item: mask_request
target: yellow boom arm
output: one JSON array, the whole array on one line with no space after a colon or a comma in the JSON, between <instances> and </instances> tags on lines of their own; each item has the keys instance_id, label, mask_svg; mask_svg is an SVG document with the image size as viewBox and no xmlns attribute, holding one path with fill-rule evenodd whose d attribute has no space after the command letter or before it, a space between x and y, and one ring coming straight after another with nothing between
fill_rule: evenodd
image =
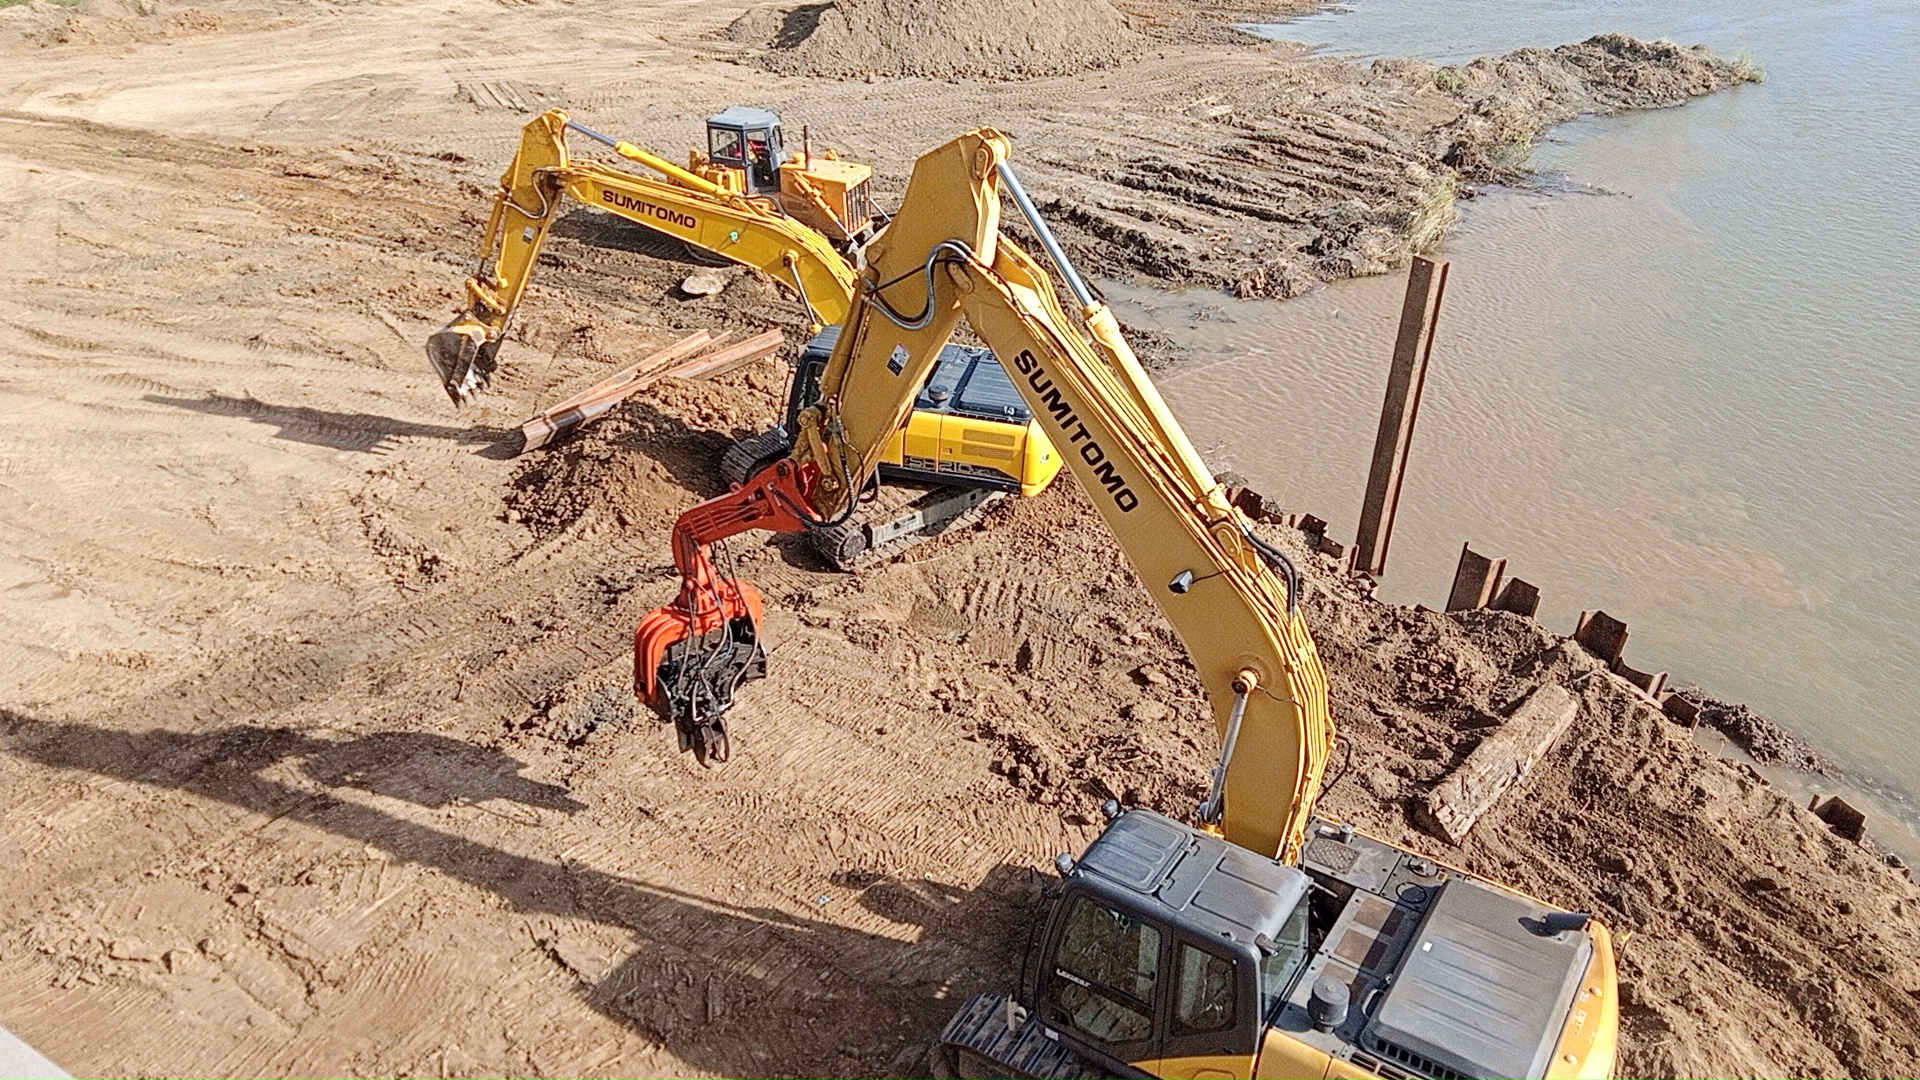
<instances>
[{"instance_id":1,"label":"yellow boom arm","mask_svg":"<svg viewBox=\"0 0 1920 1080\"><path fill-rule=\"evenodd\" d=\"M1214 704L1226 766L1206 812L1230 842L1294 862L1333 741L1325 674L1298 608L1298 579L1289 563L1261 541L1207 470L1119 333L1107 308L1088 293L1060 254L1059 269L1083 296L1084 334L1061 308L1052 281L1035 260L998 233L1002 187L1030 209L1006 165L1008 140L986 128L932 151L917 163L902 209L870 251L853 312L823 379L823 399L800 417L795 459L820 470L813 508L824 518L839 514L868 478L961 315L1006 364L1013 381L1099 511L1187 648ZM1036 213L1031 223L1054 252L1058 250Z\"/></svg>"},{"instance_id":2,"label":"yellow boom arm","mask_svg":"<svg viewBox=\"0 0 1920 1080\"><path fill-rule=\"evenodd\" d=\"M633 144L611 140L571 122L566 113L554 109L531 121L523 130L521 148L502 177L482 244L480 269L466 281L467 311L428 340L428 357L452 399L460 404L485 387L496 364L497 352L564 197L570 197L764 272L796 291L815 324L843 322L854 290L854 270L824 236L786 215L770 201L732 193ZM659 179L592 162L572 160L565 138L569 127L611 144L617 154L660 173Z\"/></svg>"}]
</instances>

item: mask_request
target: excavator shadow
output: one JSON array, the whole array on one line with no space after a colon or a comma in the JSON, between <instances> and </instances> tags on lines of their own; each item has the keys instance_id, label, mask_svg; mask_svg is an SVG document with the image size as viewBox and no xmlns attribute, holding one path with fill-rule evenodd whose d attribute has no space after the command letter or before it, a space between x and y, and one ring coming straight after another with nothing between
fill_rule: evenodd
<instances>
[{"instance_id":1,"label":"excavator shadow","mask_svg":"<svg viewBox=\"0 0 1920 1080\"><path fill-rule=\"evenodd\" d=\"M279 428L274 437L347 451L378 453L390 450L399 439L427 438L492 448L516 432L484 427L459 427L401 420L376 414L338 412L302 406L277 405L252 398L210 394L200 399L146 394L143 401L215 416L232 417Z\"/></svg>"},{"instance_id":2,"label":"excavator shadow","mask_svg":"<svg viewBox=\"0 0 1920 1080\"><path fill-rule=\"evenodd\" d=\"M549 235L573 240L593 246L630 252L666 261L706 267L724 267L737 265L733 261L658 231L593 208L581 207L565 212L555 223Z\"/></svg>"},{"instance_id":3,"label":"excavator shadow","mask_svg":"<svg viewBox=\"0 0 1920 1080\"><path fill-rule=\"evenodd\" d=\"M324 832L487 891L525 918L536 943L585 1003L700 1071L726 1075L924 1075L926 1050L957 1006L975 992L1007 984L1024 956L1027 921L1039 906L1040 877L1027 868L1001 864L972 888L858 871L833 875L805 902L819 917L725 899L726 882L711 885L722 898L629 878L564 858L511 851L463 836L451 825L428 825L385 810L350 788L426 806L502 799L569 814L584 807L562 789L517 775L522 765L507 754L428 734L388 733L337 742L282 728L228 727L205 732L135 731L40 719L0 708L0 753L54 770L72 770L184 793L272 819ZM750 887L755 870L742 867L734 892ZM350 983L337 988L343 1001L355 993ZM337 918L357 917L349 902ZM291 768L305 782L283 780Z\"/></svg>"}]
</instances>

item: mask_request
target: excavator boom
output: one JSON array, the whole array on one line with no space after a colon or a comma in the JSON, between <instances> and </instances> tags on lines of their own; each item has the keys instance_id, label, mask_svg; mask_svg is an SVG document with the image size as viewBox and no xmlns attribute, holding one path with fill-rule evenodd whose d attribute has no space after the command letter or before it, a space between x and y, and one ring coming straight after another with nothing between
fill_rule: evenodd
<instances>
[{"instance_id":1,"label":"excavator boom","mask_svg":"<svg viewBox=\"0 0 1920 1080\"><path fill-rule=\"evenodd\" d=\"M1005 362L1018 389L1113 531L1191 653L1213 700L1223 742L1234 746L1208 811L1230 841L1270 856L1296 856L1333 740L1323 669L1298 610L1297 575L1254 531L1208 472L1100 304L1087 295L1084 335L1059 305L1052 282L1036 261L999 233L1000 190L1011 181L1006 137L987 129L964 137L919 159L900 213L870 250L853 311L823 376L821 401L800 415L791 469L766 472L745 487L695 508L675 528L675 553L688 587L678 602L643 623L635 670L641 695L664 704L694 744L701 724L724 724L708 700L694 722L657 671L669 645L738 621L746 602L713 571L704 547L748 528L806 528L834 522L849 512L962 315ZM764 506L764 514L720 513L720 507Z\"/></svg>"},{"instance_id":2,"label":"excavator boom","mask_svg":"<svg viewBox=\"0 0 1920 1080\"><path fill-rule=\"evenodd\" d=\"M526 124L519 151L503 175L482 243L480 268L466 281L467 311L428 340L428 358L450 397L459 405L483 389L494 371L501 342L530 281L538 257L565 198L592 205L702 249L765 272L794 290L816 324L844 321L855 286L853 266L818 231L790 217L769 200L735 193L630 143L611 139L569 120L567 114L555 109ZM566 139L570 129L611 146L617 154L656 172L658 178L571 157Z\"/></svg>"}]
</instances>

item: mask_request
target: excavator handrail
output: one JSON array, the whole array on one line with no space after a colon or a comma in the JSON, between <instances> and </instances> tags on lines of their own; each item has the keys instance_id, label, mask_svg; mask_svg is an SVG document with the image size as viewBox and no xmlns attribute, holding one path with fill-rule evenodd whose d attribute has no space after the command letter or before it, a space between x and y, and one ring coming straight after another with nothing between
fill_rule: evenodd
<instances>
[{"instance_id":1,"label":"excavator handrail","mask_svg":"<svg viewBox=\"0 0 1920 1080\"><path fill-rule=\"evenodd\" d=\"M490 379L502 340L533 276L538 258L565 197L599 208L699 248L762 271L795 290L816 326L844 321L855 290L855 269L823 235L765 202L728 191L633 144L617 140L572 121L563 110L551 110L524 126L519 150L504 172L480 247L478 270L465 282L467 311L428 340L427 356L456 405L480 391ZM660 172L664 180L571 156L565 136L570 128L613 146L617 154Z\"/></svg>"}]
</instances>

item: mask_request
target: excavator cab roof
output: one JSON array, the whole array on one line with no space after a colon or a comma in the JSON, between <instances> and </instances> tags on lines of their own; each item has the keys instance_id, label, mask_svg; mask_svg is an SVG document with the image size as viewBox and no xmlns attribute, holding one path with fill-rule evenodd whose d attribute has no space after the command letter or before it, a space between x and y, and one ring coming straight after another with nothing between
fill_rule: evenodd
<instances>
[{"instance_id":1,"label":"excavator cab roof","mask_svg":"<svg viewBox=\"0 0 1920 1080\"><path fill-rule=\"evenodd\" d=\"M709 156L714 162L746 170L748 179L747 186L750 193L776 191L781 187L777 171L789 161L783 144L779 117L772 110L746 106L733 106L707 120Z\"/></svg>"},{"instance_id":2,"label":"excavator cab roof","mask_svg":"<svg viewBox=\"0 0 1920 1080\"><path fill-rule=\"evenodd\" d=\"M740 128L765 128L780 125L779 116L771 110L749 106L732 106L722 112L711 117L707 121L708 127L717 126Z\"/></svg>"},{"instance_id":3,"label":"excavator cab roof","mask_svg":"<svg viewBox=\"0 0 1920 1080\"><path fill-rule=\"evenodd\" d=\"M1308 876L1300 870L1259 855L1154 812L1135 809L1116 818L1075 864L1071 875L1100 879L1110 894L1121 895L1113 886L1135 897L1134 904L1158 921L1187 928L1204 937L1228 939L1249 947L1279 935L1288 918L1308 891Z\"/></svg>"}]
</instances>

